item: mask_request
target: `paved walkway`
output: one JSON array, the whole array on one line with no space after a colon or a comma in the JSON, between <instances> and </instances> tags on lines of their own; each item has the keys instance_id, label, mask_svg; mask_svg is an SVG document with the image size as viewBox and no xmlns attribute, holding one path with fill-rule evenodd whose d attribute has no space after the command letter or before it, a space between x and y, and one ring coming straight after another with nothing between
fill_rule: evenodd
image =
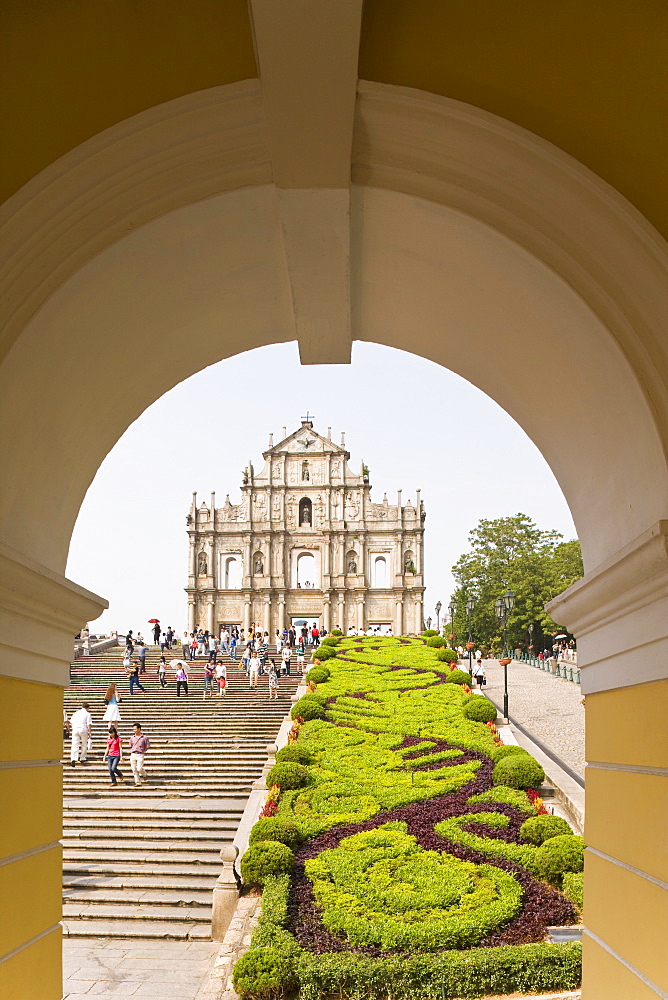
<instances>
[{"instance_id":1,"label":"paved walkway","mask_svg":"<svg viewBox=\"0 0 668 1000\"><path fill-rule=\"evenodd\" d=\"M197 942L113 939L109 938L85 939L69 938L63 944L64 1000L116 1000L127 997L161 1000L194 1000L221 945L211 942Z\"/></svg>"},{"instance_id":2,"label":"paved walkway","mask_svg":"<svg viewBox=\"0 0 668 1000\"><path fill-rule=\"evenodd\" d=\"M585 714L580 686L519 661L513 661L508 668L509 713L545 744L577 773L584 777L585 759L585 737L584 732ZM497 660L486 660L485 665L488 684L485 689L500 708L503 704L503 669Z\"/></svg>"}]
</instances>

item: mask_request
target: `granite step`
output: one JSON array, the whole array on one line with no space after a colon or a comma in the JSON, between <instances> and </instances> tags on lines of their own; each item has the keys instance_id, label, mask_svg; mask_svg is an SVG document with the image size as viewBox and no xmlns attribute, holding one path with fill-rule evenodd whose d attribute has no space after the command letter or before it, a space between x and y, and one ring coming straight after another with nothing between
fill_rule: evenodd
<instances>
[{"instance_id":1,"label":"granite step","mask_svg":"<svg viewBox=\"0 0 668 1000\"><path fill-rule=\"evenodd\" d=\"M97 919L82 920L75 918L70 918L62 922L63 935L67 937L94 938L127 938L175 940L210 941L210 924L202 924L192 921L185 922L153 921L146 920L138 921L120 918L112 921Z\"/></svg>"}]
</instances>

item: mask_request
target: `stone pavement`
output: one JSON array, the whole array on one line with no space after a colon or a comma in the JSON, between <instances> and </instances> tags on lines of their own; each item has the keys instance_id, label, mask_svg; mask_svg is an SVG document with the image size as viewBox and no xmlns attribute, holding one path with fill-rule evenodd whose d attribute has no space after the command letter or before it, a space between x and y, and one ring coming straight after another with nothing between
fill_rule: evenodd
<instances>
[{"instance_id":1,"label":"stone pavement","mask_svg":"<svg viewBox=\"0 0 668 1000\"><path fill-rule=\"evenodd\" d=\"M158 1000L195 1000L202 983L208 979L208 972L221 945L209 941L203 942L109 939L111 938L83 939L70 938L63 941L63 957L64 1000L117 1000L128 997Z\"/></svg>"},{"instance_id":2,"label":"stone pavement","mask_svg":"<svg viewBox=\"0 0 668 1000\"><path fill-rule=\"evenodd\" d=\"M509 713L544 743L577 773L584 777L585 759L585 736L584 732L585 714L580 686L525 663L514 660L508 667ZM485 660L487 685L484 689L500 708L503 704L503 669L497 660Z\"/></svg>"}]
</instances>

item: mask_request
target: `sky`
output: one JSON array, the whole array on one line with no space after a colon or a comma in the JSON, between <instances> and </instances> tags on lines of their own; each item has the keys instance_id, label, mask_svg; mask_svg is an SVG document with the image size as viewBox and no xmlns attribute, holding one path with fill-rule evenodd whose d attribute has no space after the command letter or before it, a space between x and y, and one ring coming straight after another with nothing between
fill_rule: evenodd
<instances>
[{"instance_id":1,"label":"sky","mask_svg":"<svg viewBox=\"0 0 668 1000\"><path fill-rule=\"evenodd\" d=\"M187 540L185 519L195 490L207 503L213 490L219 507L229 492L231 503L239 502L242 471L250 460L259 471L271 431L278 442L284 425L289 433L299 427L301 415L314 414L314 429L324 435L331 425L333 441L340 442L343 430L352 470L358 472L362 461L369 466L373 502L381 502L385 491L391 504L401 488L403 504L420 488L425 506L425 617L436 619L435 602L447 607L454 585L450 568L468 548L468 534L480 521L525 512L543 529L556 529L568 539L577 537L568 506L547 462L520 427L492 400L458 375L422 358L384 346L356 342L351 366L299 366L297 343L269 346L224 360L183 381L145 410L106 457L84 499L72 538L67 570L68 578L109 600L109 609L91 626L94 634L143 629L153 616L181 631L186 627Z\"/></svg>"}]
</instances>

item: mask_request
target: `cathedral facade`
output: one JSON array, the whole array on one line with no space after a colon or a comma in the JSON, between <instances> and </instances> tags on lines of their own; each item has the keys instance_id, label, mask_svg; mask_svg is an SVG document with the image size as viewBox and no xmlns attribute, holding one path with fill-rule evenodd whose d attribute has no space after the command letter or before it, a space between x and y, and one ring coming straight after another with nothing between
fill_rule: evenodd
<instances>
[{"instance_id":1,"label":"cathedral facade","mask_svg":"<svg viewBox=\"0 0 668 1000\"><path fill-rule=\"evenodd\" d=\"M194 498L186 521L189 538L188 620L191 631L196 625L217 632L222 625L255 626L271 633L297 622L317 623L328 630L379 627L401 634L420 632L423 626L423 545L425 510L418 490L415 502L402 503L400 490L395 504L372 502L368 468L363 464L357 474L351 470L343 436L340 446L314 430L312 417L302 418L300 428L274 445L271 436L262 471L258 474L251 463L244 469L240 504L232 504L228 495L223 506L216 509L214 493L208 506Z\"/></svg>"}]
</instances>

